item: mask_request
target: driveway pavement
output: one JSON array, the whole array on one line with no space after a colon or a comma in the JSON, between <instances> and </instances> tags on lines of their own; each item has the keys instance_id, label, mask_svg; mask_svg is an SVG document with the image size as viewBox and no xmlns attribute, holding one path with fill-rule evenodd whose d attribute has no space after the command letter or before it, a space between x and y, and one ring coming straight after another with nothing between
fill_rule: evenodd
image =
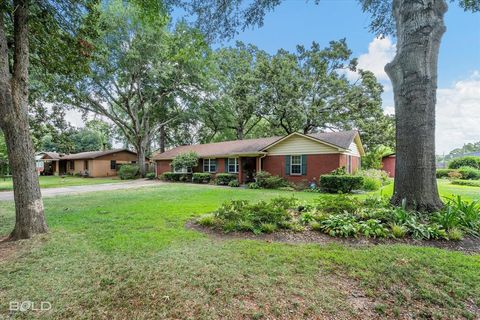
<instances>
[{"instance_id":1,"label":"driveway pavement","mask_svg":"<svg viewBox=\"0 0 480 320\"><path fill-rule=\"evenodd\" d=\"M64 195L77 194L92 192L116 190L129 189L150 186L163 184L159 181L145 180L141 179L143 180L138 180L122 182L110 184L84 185L80 186L76 186L53 188L46 188L41 190L43 197L52 197ZM9 201L13 200L13 191L8 191L4 192L0 192L0 201Z\"/></svg>"}]
</instances>

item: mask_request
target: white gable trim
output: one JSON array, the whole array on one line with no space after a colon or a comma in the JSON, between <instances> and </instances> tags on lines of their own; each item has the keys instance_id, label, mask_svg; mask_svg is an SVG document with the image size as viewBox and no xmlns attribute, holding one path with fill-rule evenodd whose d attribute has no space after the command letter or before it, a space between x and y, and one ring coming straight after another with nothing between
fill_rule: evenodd
<instances>
[{"instance_id":1,"label":"white gable trim","mask_svg":"<svg viewBox=\"0 0 480 320\"><path fill-rule=\"evenodd\" d=\"M325 145L329 147L333 148L340 153L347 151L349 150L345 149L344 149L338 146L331 144L319 139L306 135L296 132L294 132L280 139L269 145L262 150L268 152L268 150L281 143L295 136L301 137L315 142L321 144Z\"/></svg>"}]
</instances>

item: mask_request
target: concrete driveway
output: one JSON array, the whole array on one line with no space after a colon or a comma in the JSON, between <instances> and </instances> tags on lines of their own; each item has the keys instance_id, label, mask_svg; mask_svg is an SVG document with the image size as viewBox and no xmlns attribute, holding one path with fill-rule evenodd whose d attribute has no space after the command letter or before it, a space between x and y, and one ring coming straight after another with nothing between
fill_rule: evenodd
<instances>
[{"instance_id":1,"label":"concrete driveway","mask_svg":"<svg viewBox=\"0 0 480 320\"><path fill-rule=\"evenodd\" d=\"M127 181L118 183L76 186L53 188L46 188L41 190L43 198L65 195L78 194L91 192L130 189L163 184L159 181L147 180L142 179L142 180ZM5 192L0 192L0 201L11 201L14 199L13 195L13 191L7 191Z\"/></svg>"}]
</instances>

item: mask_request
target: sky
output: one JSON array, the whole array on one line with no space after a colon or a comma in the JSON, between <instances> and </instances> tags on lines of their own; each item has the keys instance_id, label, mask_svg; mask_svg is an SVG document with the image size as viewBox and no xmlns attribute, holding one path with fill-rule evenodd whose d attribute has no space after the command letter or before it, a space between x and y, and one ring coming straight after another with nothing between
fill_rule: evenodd
<instances>
[{"instance_id":1,"label":"sky","mask_svg":"<svg viewBox=\"0 0 480 320\"><path fill-rule=\"evenodd\" d=\"M321 0L317 6L313 0L285 0L273 11L266 14L263 27L249 29L240 33L230 41L214 44L213 47L232 46L238 40L255 45L272 54L282 48L293 52L298 44L308 46L314 41L325 47L330 41L346 38L348 45L353 52L353 57L359 57L359 68L371 70L384 86L383 107L386 113L394 113L392 86L383 68L396 55L395 39L390 37L378 39L368 30L369 16L363 13L356 0ZM480 13L465 12L452 2L444 18L447 30L442 39L439 58L436 127L436 154L447 153L457 147L461 147L464 143L480 141ZM73 124L80 125L76 116L72 114L68 118Z\"/></svg>"}]
</instances>

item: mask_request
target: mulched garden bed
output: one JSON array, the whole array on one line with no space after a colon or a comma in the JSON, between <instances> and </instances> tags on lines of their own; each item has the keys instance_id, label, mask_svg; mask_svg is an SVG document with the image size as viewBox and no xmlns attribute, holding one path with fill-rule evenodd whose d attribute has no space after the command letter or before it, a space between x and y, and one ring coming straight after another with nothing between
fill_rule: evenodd
<instances>
[{"instance_id":1,"label":"mulched garden bed","mask_svg":"<svg viewBox=\"0 0 480 320\"><path fill-rule=\"evenodd\" d=\"M333 237L317 231L307 230L299 232L295 232L288 230L281 230L268 234L263 233L258 235L250 232L234 232L226 233L221 230L201 226L195 220L190 220L185 225L186 228L202 232L213 238L220 239L245 239L294 244L319 244L324 245L334 243L355 247L365 247L382 244L405 244L424 247L433 247L473 254L480 253L480 238L465 237L462 241L432 240L417 240L409 238L399 239L384 238L376 239L363 237L353 238L341 238Z\"/></svg>"}]
</instances>

